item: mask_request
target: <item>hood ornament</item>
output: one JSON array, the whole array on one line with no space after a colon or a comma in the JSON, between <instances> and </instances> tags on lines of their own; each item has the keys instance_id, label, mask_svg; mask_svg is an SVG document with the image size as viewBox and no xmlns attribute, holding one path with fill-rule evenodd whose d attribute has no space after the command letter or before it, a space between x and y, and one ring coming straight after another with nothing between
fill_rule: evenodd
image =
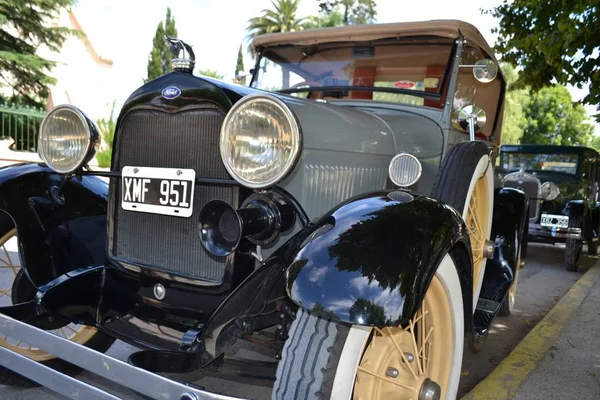
<instances>
[{"instance_id":1,"label":"hood ornament","mask_svg":"<svg viewBox=\"0 0 600 400\"><path fill-rule=\"evenodd\" d=\"M192 73L195 66L195 55L190 45L177 38L174 38L169 36L165 36L165 39L170 43L169 50L174 57L171 61L171 65L174 70L184 72Z\"/></svg>"}]
</instances>

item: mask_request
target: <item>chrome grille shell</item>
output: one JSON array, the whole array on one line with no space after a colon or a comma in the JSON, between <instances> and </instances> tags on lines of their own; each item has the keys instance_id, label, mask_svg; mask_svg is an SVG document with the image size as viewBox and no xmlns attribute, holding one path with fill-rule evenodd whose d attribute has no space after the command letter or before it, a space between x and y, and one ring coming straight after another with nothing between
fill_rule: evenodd
<instances>
[{"instance_id":1,"label":"chrome grille shell","mask_svg":"<svg viewBox=\"0 0 600 400\"><path fill-rule=\"evenodd\" d=\"M524 191L529 198L529 219L532 223L538 221L541 202L541 181L535 176L525 172L519 171L505 175L503 182L504 187L510 187L519 189Z\"/></svg>"}]
</instances>

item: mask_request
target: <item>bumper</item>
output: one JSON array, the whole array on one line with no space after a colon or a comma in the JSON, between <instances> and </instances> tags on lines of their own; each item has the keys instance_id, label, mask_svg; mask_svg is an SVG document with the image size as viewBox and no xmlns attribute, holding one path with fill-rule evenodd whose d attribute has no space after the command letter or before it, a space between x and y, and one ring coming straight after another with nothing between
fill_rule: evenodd
<instances>
[{"instance_id":1,"label":"bumper","mask_svg":"<svg viewBox=\"0 0 600 400\"><path fill-rule=\"evenodd\" d=\"M127 363L19 321L0 313L0 333L16 338L35 347L40 348L86 370L91 372L148 397L164 400L198 400L211 399L220 400L236 398L213 393L175 381L133 366ZM60 394L72 399L119 399L113 395L100 389L61 373L5 348L0 347L0 364Z\"/></svg>"},{"instance_id":2,"label":"bumper","mask_svg":"<svg viewBox=\"0 0 600 400\"><path fill-rule=\"evenodd\" d=\"M542 226L539 224L529 224L529 236L536 238L561 239L581 239L581 228L572 228L552 227Z\"/></svg>"}]
</instances>

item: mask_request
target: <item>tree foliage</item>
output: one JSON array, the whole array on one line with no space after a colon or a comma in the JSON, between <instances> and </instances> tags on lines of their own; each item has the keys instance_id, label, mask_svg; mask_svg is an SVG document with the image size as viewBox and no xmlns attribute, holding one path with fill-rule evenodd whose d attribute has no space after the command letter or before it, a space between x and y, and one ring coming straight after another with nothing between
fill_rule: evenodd
<instances>
[{"instance_id":1,"label":"tree foliage","mask_svg":"<svg viewBox=\"0 0 600 400\"><path fill-rule=\"evenodd\" d=\"M116 121L114 117L115 109L115 103L113 100L110 116L108 120L103 118L98 120L97 124L102 141L101 145L101 149L96 155L99 167L105 168L110 167L111 163L113 142L116 128Z\"/></svg>"},{"instance_id":2,"label":"tree foliage","mask_svg":"<svg viewBox=\"0 0 600 400\"><path fill-rule=\"evenodd\" d=\"M45 59L37 54L37 50L40 45L46 45L51 51L59 52L68 35L79 32L65 27L55 26L49 22L57 18L61 9L72 6L74 0L0 0L0 87L12 87L13 96L21 97L27 105L39 107L43 107L49 94L49 88L56 80L49 75L56 62Z\"/></svg>"},{"instance_id":3,"label":"tree foliage","mask_svg":"<svg viewBox=\"0 0 600 400\"><path fill-rule=\"evenodd\" d=\"M147 77L146 81L149 81L159 77L172 71L171 62L172 56L169 50L169 45L165 38L165 36L177 37L177 30L175 25L175 21L171 14L171 9L167 8L166 18L163 25L163 21L159 22L153 41L153 47L149 56L147 70Z\"/></svg>"},{"instance_id":4,"label":"tree foliage","mask_svg":"<svg viewBox=\"0 0 600 400\"><path fill-rule=\"evenodd\" d=\"M318 16L313 16L308 23L308 27L313 28L323 28L340 26L344 26L344 17L342 13L337 9L332 11L329 13L325 13L321 12Z\"/></svg>"},{"instance_id":5,"label":"tree foliage","mask_svg":"<svg viewBox=\"0 0 600 400\"><path fill-rule=\"evenodd\" d=\"M546 87L531 95L530 99L524 110L526 120L523 131L522 143L547 144L570 146L580 145L585 146L589 144L592 137L593 126L586 122L587 116L584 107L580 104L573 102L570 93L564 86L558 85Z\"/></svg>"},{"instance_id":6,"label":"tree foliage","mask_svg":"<svg viewBox=\"0 0 600 400\"><path fill-rule=\"evenodd\" d=\"M244 66L243 57L242 46L241 43L238 52L235 71L234 76L234 82L239 83L237 84L245 85L246 81L246 77L245 76L241 76L239 75L243 75L245 71Z\"/></svg>"},{"instance_id":7,"label":"tree foliage","mask_svg":"<svg viewBox=\"0 0 600 400\"><path fill-rule=\"evenodd\" d=\"M340 14L342 18L342 25L349 25L374 23L377 12L376 11L376 4L374 0L318 0L319 4L320 12L325 15L334 15L336 12ZM333 27L338 25L329 25Z\"/></svg>"},{"instance_id":8,"label":"tree foliage","mask_svg":"<svg viewBox=\"0 0 600 400\"><path fill-rule=\"evenodd\" d=\"M502 135L501 140L502 144L514 144L519 143L523 135L523 127L526 123L524 109L527 104L529 97L529 90L525 88L519 88L514 85L518 79L518 75L514 67L509 64L503 63L501 67L507 83L507 91L505 96L503 122L502 129Z\"/></svg>"},{"instance_id":9,"label":"tree foliage","mask_svg":"<svg viewBox=\"0 0 600 400\"><path fill-rule=\"evenodd\" d=\"M268 33L289 32L303 30L310 26L312 19L308 17L298 18L297 13L300 0L271 0L272 8L262 10L260 16L252 18L248 20L248 29L249 34L247 38L251 41L255 36ZM250 52L253 50L249 48Z\"/></svg>"},{"instance_id":10,"label":"tree foliage","mask_svg":"<svg viewBox=\"0 0 600 400\"><path fill-rule=\"evenodd\" d=\"M200 69L198 72L199 75L213 78L218 79L223 79L224 75L220 74L216 71L211 69Z\"/></svg>"},{"instance_id":11,"label":"tree foliage","mask_svg":"<svg viewBox=\"0 0 600 400\"><path fill-rule=\"evenodd\" d=\"M495 31L498 35L496 46L497 52L503 55L503 60L523 67L519 79L521 86L530 85L534 91L552 83L571 84L579 88L588 83L590 92L583 102L596 105L600 109L600 66L598 62L598 53L600 49L600 2L596 0L503 0L502 4L495 8L485 11L500 19L499 26ZM595 117L600 121L600 112Z\"/></svg>"}]
</instances>

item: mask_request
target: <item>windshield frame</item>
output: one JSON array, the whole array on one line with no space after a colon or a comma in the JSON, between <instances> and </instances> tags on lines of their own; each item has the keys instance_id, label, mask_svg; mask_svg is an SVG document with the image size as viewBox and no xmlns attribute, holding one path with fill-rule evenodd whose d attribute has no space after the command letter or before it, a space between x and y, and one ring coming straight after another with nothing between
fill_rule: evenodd
<instances>
[{"instance_id":1,"label":"windshield frame","mask_svg":"<svg viewBox=\"0 0 600 400\"><path fill-rule=\"evenodd\" d=\"M385 87L369 86L328 86L310 87L290 89L280 89L275 92L285 94L318 92L327 91L363 91L375 93L393 93L407 95L434 100L441 100L443 96L449 96L447 88L453 71L453 65L458 49L458 45L456 39L451 43L451 48L448 59L439 90L436 92L429 92L406 89ZM358 46L397 45L405 43L408 45L415 44L427 44L427 41L433 41L442 39L437 36L419 36L400 39L390 38L363 42L359 41L346 42L324 43L320 45L330 46L334 45L346 47ZM256 60L249 86L253 87L258 80L261 67L260 66L263 58L267 58L270 62L274 62L280 65L285 62L290 63L283 59L279 60L267 57L264 54L266 49L281 47L298 47L291 44L286 44L274 46L262 47L257 54ZM421 43L415 43L415 41L424 41Z\"/></svg>"},{"instance_id":2,"label":"windshield frame","mask_svg":"<svg viewBox=\"0 0 600 400\"><path fill-rule=\"evenodd\" d=\"M529 155L533 156L538 155L545 155L549 156L554 155L572 155L577 158L576 169L574 173L567 172L554 170L545 170L541 169L525 168L525 172L532 173L532 172L546 174L556 174L567 175L573 177L579 177L581 173L582 163L582 155L578 152L569 151L561 152L546 152L540 151L536 152L526 151L502 151L500 159L500 166L508 172L506 173L515 173L520 171L520 168L512 169L504 168L506 158L510 157L510 155Z\"/></svg>"}]
</instances>

